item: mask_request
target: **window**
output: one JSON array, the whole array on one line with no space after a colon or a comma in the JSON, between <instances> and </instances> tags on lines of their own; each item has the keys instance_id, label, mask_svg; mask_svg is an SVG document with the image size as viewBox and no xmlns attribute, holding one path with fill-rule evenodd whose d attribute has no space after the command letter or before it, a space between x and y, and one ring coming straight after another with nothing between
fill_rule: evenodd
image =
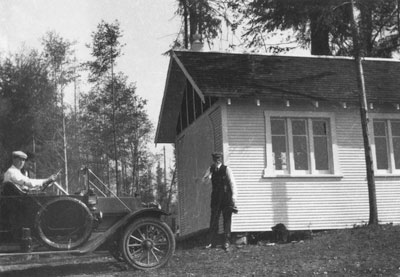
<instances>
[{"instance_id":1,"label":"window","mask_svg":"<svg viewBox=\"0 0 400 277\"><path fill-rule=\"evenodd\" d=\"M332 124L334 124L333 114L327 113L299 113L291 112L283 114L265 112L266 120L267 164L265 172L265 177L282 175L283 176L306 175L304 176L334 174L338 167L334 165L336 160L333 150L336 149L335 136L332 136Z\"/></svg>"},{"instance_id":2,"label":"window","mask_svg":"<svg viewBox=\"0 0 400 277\"><path fill-rule=\"evenodd\" d=\"M373 151L375 163L375 170L379 173L400 173L400 120L392 119L374 119L372 124L373 130L372 129L373 139Z\"/></svg>"}]
</instances>

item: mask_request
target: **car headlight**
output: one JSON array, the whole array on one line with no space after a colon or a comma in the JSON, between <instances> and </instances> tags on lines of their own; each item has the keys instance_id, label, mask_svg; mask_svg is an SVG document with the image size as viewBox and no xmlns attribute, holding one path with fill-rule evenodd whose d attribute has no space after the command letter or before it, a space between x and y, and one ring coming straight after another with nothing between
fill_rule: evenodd
<instances>
[{"instance_id":1,"label":"car headlight","mask_svg":"<svg viewBox=\"0 0 400 277\"><path fill-rule=\"evenodd\" d=\"M88 205L94 206L97 205L98 200L96 195L90 195L89 194L88 199L87 201Z\"/></svg>"},{"instance_id":2,"label":"car headlight","mask_svg":"<svg viewBox=\"0 0 400 277\"><path fill-rule=\"evenodd\" d=\"M96 206L98 202L98 200L97 195L93 192L94 191L89 189L86 195L85 196L86 203L89 209L89 210L93 212L97 210Z\"/></svg>"}]
</instances>

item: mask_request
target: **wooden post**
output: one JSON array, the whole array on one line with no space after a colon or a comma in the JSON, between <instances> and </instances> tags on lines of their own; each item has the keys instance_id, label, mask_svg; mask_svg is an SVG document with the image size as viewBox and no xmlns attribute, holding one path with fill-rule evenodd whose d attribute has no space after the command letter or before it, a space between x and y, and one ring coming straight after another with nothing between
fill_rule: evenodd
<instances>
[{"instance_id":1,"label":"wooden post","mask_svg":"<svg viewBox=\"0 0 400 277\"><path fill-rule=\"evenodd\" d=\"M360 105L360 111L365 154L367 175L368 188L369 200L369 225L373 225L378 224L378 216L376 198L376 192L374 175L373 162L369 138L368 121L369 123L368 114L368 110L366 95L365 83L362 62L361 55L361 51L359 41L359 33L354 11L355 9L354 0L351 0L352 12L352 27L355 64L357 75L358 90Z\"/></svg>"},{"instance_id":2,"label":"wooden post","mask_svg":"<svg viewBox=\"0 0 400 277\"><path fill-rule=\"evenodd\" d=\"M170 208L172 200L173 187L174 181L175 183L176 174L176 170L174 170L173 173L172 179L170 185L168 197L168 200L166 210L167 212L171 213Z\"/></svg>"}]
</instances>

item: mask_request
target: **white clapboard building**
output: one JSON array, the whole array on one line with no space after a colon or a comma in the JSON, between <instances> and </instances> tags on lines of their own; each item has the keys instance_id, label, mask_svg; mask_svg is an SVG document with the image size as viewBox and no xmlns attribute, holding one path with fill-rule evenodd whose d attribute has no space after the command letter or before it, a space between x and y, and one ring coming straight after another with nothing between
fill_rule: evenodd
<instances>
[{"instance_id":1,"label":"white clapboard building","mask_svg":"<svg viewBox=\"0 0 400 277\"><path fill-rule=\"evenodd\" d=\"M232 232L246 232L269 231L274 224L283 223L291 230L307 230L349 228L369 220L369 206L364 149L354 60L350 58L321 56L305 57L188 51L171 51L170 61L155 142L175 144L178 175L179 222L180 234L186 236L209 227L211 183L203 183L202 176L211 162L211 152L218 151L224 152L224 161L232 170L238 186L238 214L233 215ZM370 122L369 126L375 171L378 214L381 223L400 224L400 62L389 59L367 59L363 60Z\"/></svg>"}]
</instances>

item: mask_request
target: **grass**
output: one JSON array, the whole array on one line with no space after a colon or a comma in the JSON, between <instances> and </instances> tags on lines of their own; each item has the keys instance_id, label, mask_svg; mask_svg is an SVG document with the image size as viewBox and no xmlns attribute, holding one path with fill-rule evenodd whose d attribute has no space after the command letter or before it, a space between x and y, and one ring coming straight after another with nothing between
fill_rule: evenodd
<instances>
[{"instance_id":1,"label":"grass","mask_svg":"<svg viewBox=\"0 0 400 277\"><path fill-rule=\"evenodd\" d=\"M271 245L262 240L256 244L239 247L233 246L231 251L227 253L221 249L204 250L203 247L194 245L190 247L180 244L169 265L154 272L148 272L149 276L316 276L320 275L325 276L400 276L400 226L382 225L378 226L365 226L352 229L321 232L313 235L312 239L303 242Z\"/></svg>"},{"instance_id":2,"label":"grass","mask_svg":"<svg viewBox=\"0 0 400 277\"><path fill-rule=\"evenodd\" d=\"M307 239L302 242L281 244L271 244L262 239L252 244L240 246L232 246L232 251L226 252L220 248L204 250L204 239L200 238L178 243L176 251L168 265L159 269L145 272L125 268L125 263L119 263L107 256L85 261L81 257L67 263L69 265L44 264L35 268L27 268L23 271L20 265L16 265L21 270L11 271L4 276L66 276L70 275L79 276L183 276L187 277L202 276L355 276L400 276L400 226L381 225L379 226L365 226L343 230L336 230L314 233L311 239Z\"/></svg>"}]
</instances>

